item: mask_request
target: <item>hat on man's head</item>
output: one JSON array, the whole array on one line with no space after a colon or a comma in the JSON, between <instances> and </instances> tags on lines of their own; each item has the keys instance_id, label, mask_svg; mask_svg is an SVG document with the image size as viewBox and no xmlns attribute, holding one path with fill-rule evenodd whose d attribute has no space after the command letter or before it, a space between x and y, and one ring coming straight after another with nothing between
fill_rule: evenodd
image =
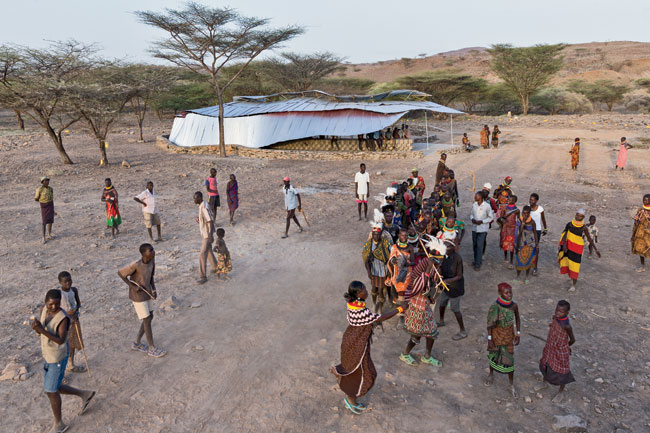
<instances>
[{"instance_id":1,"label":"hat on man's head","mask_svg":"<svg viewBox=\"0 0 650 433\"><path fill-rule=\"evenodd\" d=\"M513 179L509 176L506 176L504 180L507 182L511 181Z\"/></svg>"},{"instance_id":2,"label":"hat on man's head","mask_svg":"<svg viewBox=\"0 0 650 433\"><path fill-rule=\"evenodd\" d=\"M48 176L43 176L40 178L40 182L43 182L45 180L50 180Z\"/></svg>"},{"instance_id":3,"label":"hat on man's head","mask_svg":"<svg viewBox=\"0 0 650 433\"><path fill-rule=\"evenodd\" d=\"M418 172L419 170L415 167L413 168L412 168L411 172Z\"/></svg>"},{"instance_id":4,"label":"hat on man's head","mask_svg":"<svg viewBox=\"0 0 650 433\"><path fill-rule=\"evenodd\" d=\"M491 190L492 188L492 187L491 183L488 182L483 185L483 189L486 189Z\"/></svg>"},{"instance_id":5,"label":"hat on man's head","mask_svg":"<svg viewBox=\"0 0 650 433\"><path fill-rule=\"evenodd\" d=\"M290 181L290 177L288 176L287 176L282 180L285 181Z\"/></svg>"}]
</instances>

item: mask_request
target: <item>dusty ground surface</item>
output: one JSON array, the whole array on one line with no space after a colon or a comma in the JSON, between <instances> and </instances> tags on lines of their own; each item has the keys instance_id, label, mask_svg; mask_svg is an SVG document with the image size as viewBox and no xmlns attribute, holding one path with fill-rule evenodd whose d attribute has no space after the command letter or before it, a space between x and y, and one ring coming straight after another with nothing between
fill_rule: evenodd
<instances>
[{"instance_id":1,"label":"dusty ground surface","mask_svg":"<svg viewBox=\"0 0 650 433\"><path fill-rule=\"evenodd\" d=\"M527 286L515 285L514 295L522 313L523 335L516 352L518 399L509 397L506 377L498 376L492 389L482 386L487 371L485 317L499 282L512 280L515 273L504 268L496 231L489 232L487 260L480 274L471 270L471 239L468 233L460 251L466 262L466 293L461 304L470 337L457 343L450 339L458 330L451 315L434 346L434 355L443 361L444 367L406 366L397 359L409 337L391 320L376 332L372 352L378 371L377 383L366 398L371 410L359 417L343 409L343 396L327 368L338 362L340 340L347 323L343 293L351 279L367 281L359 253L370 226L357 220L351 184L359 162L274 161L167 154L154 148L151 139L170 125L158 124L147 130L148 143L137 144L126 126L109 139L109 168L97 168L98 150L88 137L74 128L65 141L75 165L63 167L47 138L32 132L18 135L6 121L0 132L0 276L0 367L15 358L37 373L24 382L0 381L4 432L45 432L52 421L48 401L43 394L39 338L23 322L39 306L46 290L57 286L56 274L69 269L83 301L82 322L92 375L69 374L72 385L99 391L94 403L84 416L76 416L80 402L64 396L64 418L74 432L356 432L379 431L422 432L549 432L554 415L574 414L588 420L591 432L646 431L650 428L650 331L648 274L634 273L639 259L630 255L631 218L650 187L648 149L630 150L628 168L624 173L612 171L616 155L603 145L631 132L619 126L527 125L504 126L502 149L450 155L448 162L455 169L461 190L460 216L468 219L472 171L479 186L488 181L497 186L505 175L512 175L514 192L524 201L532 191L540 194L550 229L541 246L540 274ZM147 239L139 207L131 198L144 189L146 179L155 181L165 241L156 245L159 305L173 294L182 304L173 312L155 312L154 336L169 355L156 360L128 349L139 324L116 269L139 257L137 247ZM224 284L212 275L205 286L195 285L199 237L192 192L200 189L210 167L217 166L221 193L230 172L238 174L241 205L234 228L226 227L226 239L233 257L232 279ZM571 360L577 382L568 386L566 402L552 405L553 389L536 396L537 366L544 343L529 334L544 337L557 300L565 298L572 303L571 317L577 339ZM599 218L601 259L584 259L577 293L570 293L554 259L560 232L580 206ZM300 235L292 228L290 239L280 240L284 225L280 179L287 174L303 192L303 203L313 226ZM430 186L438 156L433 155L417 161L378 161L369 166L373 194L395 179L404 178L415 164ZM42 173L50 173L58 216L54 224L55 240L41 245L40 211L32 196ZM104 206L99 200L104 177L111 177L121 197L122 235L112 241L104 228ZM578 172L569 170L569 145L573 136L585 136ZM472 132L483 119L456 126ZM119 167L126 158L132 168ZM228 221L222 212L217 222ZM647 134L639 127L636 136Z\"/></svg>"}]
</instances>

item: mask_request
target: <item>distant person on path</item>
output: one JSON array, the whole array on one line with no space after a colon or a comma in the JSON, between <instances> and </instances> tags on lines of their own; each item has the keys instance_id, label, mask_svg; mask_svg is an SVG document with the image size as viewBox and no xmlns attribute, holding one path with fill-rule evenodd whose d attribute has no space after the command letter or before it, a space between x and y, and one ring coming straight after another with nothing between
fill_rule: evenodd
<instances>
[{"instance_id":1,"label":"distant person on path","mask_svg":"<svg viewBox=\"0 0 650 433\"><path fill-rule=\"evenodd\" d=\"M494 127L492 131L492 147L495 149L497 149L499 144L499 136L501 132L498 127L498 125L494 125Z\"/></svg>"},{"instance_id":2,"label":"distant person on path","mask_svg":"<svg viewBox=\"0 0 650 433\"><path fill-rule=\"evenodd\" d=\"M125 266L118 271L118 275L127 285L129 289L129 297L133 304L137 316L141 323L137 336L131 347L132 350L143 352L154 358L159 358L165 356L167 352L155 346L152 330L153 310L153 302L157 297L157 291L154 280L155 266L155 252L152 245L145 243L138 248L142 258ZM148 345L141 343L142 336L145 335Z\"/></svg>"},{"instance_id":3,"label":"distant person on path","mask_svg":"<svg viewBox=\"0 0 650 433\"><path fill-rule=\"evenodd\" d=\"M227 201L229 209L230 222L230 226L234 226L234 214L239 205L238 188L238 183L234 174L230 174L230 179L227 185Z\"/></svg>"},{"instance_id":4,"label":"distant person on path","mask_svg":"<svg viewBox=\"0 0 650 433\"><path fill-rule=\"evenodd\" d=\"M296 209L301 212L301 198L298 190L293 187L290 182L290 178L288 176L283 179L284 185L282 190L284 197L285 208L287 212L285 233L281 238L287 238L290 226L291 220L295 222L300 232L304 232L295 214Z\"/></svg>"},{"instance_id":5,"label":"distant person on path","mask_svg":"<svg viewBox=\"0 0 650 433\"><path fill-rule=\"evenodd\" d=\"M481 146L485 149L488 149L489 147L490 130L488 126L489 125L484 125L484 126L480 133L480 142Z\"/></svg>"},{"instance_id":6,"label":"distant person on path","mask_svg":"<svg viewBox=\"0 0 650 433\"><path fill-rule=\"evenodd\" d=\"M112 237L115 238L118 233L119 235L119 225L121 224L122 220L119 210L118 199L118 195L117 191L113 185L110 178L105 178L105 186L102 194L101 201L106 203L106 221L107 227L111 228Z\"/></svg>"},{"instance_id":7,"label":"distant person on path","mask_svg":"<svg viewBox=\"0 0 650 433\"><path fill-rule=\"evenodd\" d=\"M372 227L371 237L364 245L362 252L362 259L370 281L372 298L375 313L382 314L384 302L388 296L390 302L392 302L392 295L387 288L385 283L388 275L387 264L389 259L392 242L386 238L390 238L390 233L388 237L383 236L383 230L381 225L376 225Z\"/></svg>"},{"instance_id":8,"label":"distant person on path","mask_svg":"<svg viewBox=\"0 0 650 433\"><path fill-rule=\"evenodd\" d=\"M162 240L161 235L161 221L157 209L155 195L153 189L154 187L153 182L149 181L146 185L146 189L134 198L134 200L142 205L143 216L145 227L146 227L151 241L154 241L152 233L152 227L155 226L157 231L157 238L155 242L158 242Z\"/></svg>"},{"instance_id":9,"label":"distant person on path","mask_svg":"<svg viewBox=\"0 0 650 433\"><path fill-rule=\"evenodd\" d=\"M213 236L215 231L214 220L209 204L203 200L203 194L199 191L194 193L193 199L195 204L198 205L198 216L196 220L199 225L202 240L199 258L199 277L197 281L198 284L204 284L207 280L206 272L207 270L207 260L209 259L211 265L215 272L218 268L218 264L212 250L212 244L214 240Z\"/></svg>"},{"instance_id":10,"label":"distant person on path","mask_svg":"<svg viewBox=\"0 0 650 433\"><path fill-rule=\"evenodd\" d=\"M588 223L586 227L591 237L593 244L591 243L588 244L589 254L588 258L591 258L596 245L598 240L599 229L596 225L596 216L592 214L589 218Z\"/></svg>"},{"instance_id":11,"label":"distant person on path","mask_svg":"<svg viewBox=\"0 0 650 433\"><path fill-rule=\"evenodd\" d=\"M579 209L576 213L575 218L567 224L561 236L559 246L558 261L560 265L560 274L568 274L572 283L568 290L572 292L576 290L576 285L579 274L583 250L584 250L584 242L583 235L589 243L593 243L591 237L584 223L585 209ZM600 253L594 244L594 246L597 256L601 257Z\"/></svg>"},{"instance_id":12,"label":"distant person on path","mask_svg":"<svg viewBox=\"0 0 650 433\"><path fill-rule=\"evenodd\" d=\"M577 169L579 162L580 144L580 140L579 138L575 138L574 144L573 144L569 153L571 154L571 166L572 170L577 170Z\"/></svg>"},{"instance_id":13,"label":"distant person on path","mask_svg":"<svg viewBox=\"0 0 650 433\"><path fill-rule=\"evenodd\" d=\"M464 286L463 263L462 258L457 252L457 247L454 241L444 241L447 248L447 256L442 260L440 271L444 282L450 291L443 290L440 297L439 306L440 323L437 325L440 327L446 326L444 319L446 307L450 304L450 307L456 319L459 326L459 332L452 337L452 340L457 341L467 337L467 333L465 329L462 314L460 308L460 302L462 297L465 293Z\"/></svg>"},{"instance_id":14,"label":"distant person on path","mask_svg":"<svg viewBox=\"0 0 650 433\"><path fill-rule=\"evenodd\" d=\"M364 135L365 134L358 134L358 147L359 151L363 151Z\"/></svg>"},{"instance_id":15,"label":"distant person on path","mask_svg":"<svg viewBox=\"0 0 650 433\"><path fill-rule=\"evenodd\" d=\"M359 222L361 219L361 211L363 205L364 213L364 217L367 221L367 216L368 204L367 206L369 191L369 180L370 182L369 174L366 170L366 166L363 162L360 165L360 171L355 174L355 196L358 209L358 216Z\"/></svg>"},{"instance_id":16,"label":"distant person on path","mask_svg":"<svg viewBox=\"0 0 650 433\"><path fill-rule=\"evenodd\" d=\"M471 152L471 144L469 139L467 135L467 133L463 133L462 142L463 145L466 152Z\"/></svg>"},{"instance_id":17,"label":"distant person on path","mask_svg":"<svg viewBox=\"0 0 650 433\"><path fill-rule=\"evenodd\" d=\"M520 212L516 204L517 200L517 196L510 196L508 205L504 208L503 212L497 221L500 225L500 246L504 253L504 263L507 264L509 269L514 269L513 262L515 247L516 222L519 216ZM508 253L510 253L509 265L508 263Z\"/></svg>"},{"instance_id":18,"label":"distant person on path","mask_svg":"<svg viewBox=\"0 0 650 433\"><path fill-rule=\"evenodd\" d=\"M615 172L619 167L622 171L625 168L627 160L627 150L634 147L626 142L626 137L622 137L618 152L617 163L616 161Z\"/></svg>"},{"instance_id":19,"label":"distant person on path","mask_svg":"<svg viewBox=\"0 0 650 433\"><path fill-rule=\"evenodd\" d=\"M66 371L77 373L85 372L87 368L75 365L74 360L75 351L84 349L83 342L79 319L79 313L81 306L78 290L76 287L72 287L72 281L71 274L66 271L61 271L58 276L58 280L60 285L61 295L61 307L70 319L68 337L68 343L70 352L68 365Z\"/></svg>"},{"instance_id":20,"label":"distant person on path","mask_svg":"<svg viewBox=\"0 0 650 433\"><path fill-rule=\"evenodd\" d=\"M53 239L52 228L55 213L53 199L53 190L49 185L50 177L44 176L40 178L41 186L36 189L34 200L39 202L41 210L43 243L44 245L48 239ZM48 235L46 239L46 228L47 226Z\"/></svg>"},{"instance_id":21,"label":"distant person on path","mask_svg":"<svg viewBox=\"0 0 650 433\"><path fill-rule=\"evenodd\" d=\"M525 276L524 285L529 283L529 275L531 268L535 268L536 258L539 253L539 239L537 236L537 229L536 224L530 214L531 211L530 206L527 205L522 208L520 217L516 221L517 226L516 230L515 253L516 257L515 266L517 275L516 280L518 282L520 278L520 273L525 270Z\"/></svg>"},{"instance_id":22,"label":"distant person on path","mask_svg":"<svg viewBox=\"0 0 650 433\"><path fill-rule=\"evenodd\" d=\"M475 271L479 271L482 265L482 257L485 246L490 224L494 218L494 214L490 205L484 201L485 194L481 191L478 191L475 195L475 200L473 204L470 217L472 224L473 266Z\"/></svg>"},{"instance_id":23,"label":"distant person on path","mask_svg":"<svg viewBox=\"0 0 650 433\"><path fill-rule=\"evenodd\" d=\"M645 272L645 258L650 258L650 194L643 195L643 202L642 207L638 209L637 213L634 218L634 223L631 240L632 246L632 253L640 256L640 266L637 270L637 272Z\"/></svg>"},{"instance_id":24,"label":"distant person on path","mask_svg":"<svg viewBox=\"0 0 650 433\"><path fill-rule=\"evenodd\" d=\"M49 433L62 433L68 430L68 426L62 422L62 405L61 394L68 395L74 395L82 399L82 405L79 415L83 414L95 395L95 391L83 390L62 384L68 360L68 335L70 323L70 319L61 307L61 290L53 289L48 291L45 297L45 305L41 308L39 319L34 319L31 324L33 330L40 335L42 355L44 359L43 371L44 375L44 391L49 399L54 419L53 426Z\"/></svg>"},{"instance_id":25,"label":"distant person on path","mask_svg":"<svg viewBox=\"0 0 650 433\"><path fill-rule=\"evenodd\" d=\"M376 370L372 360L370 350L374 324L387 320L399 313L403 313L408 306L400 306L395 310L380 315L371 313L366 304L368 293L362 282L352 280L344 296L347 302L347 316L348 326L342 338L341 347L341 363L330 368L330 372L336 377L340 388L346 395L344 402L345 407L354 414L361 414L368 407L356 400L360 397L366 395L373 386L377 376Z\"/></svg>"},{"instance_id":26,"label":"distant person on path","mask_svg":"<svg viewBox=\"0 0 650 433\"><path fill-rule=\"evenodd\" d=\"M214 252L217 252L217 264L216 273L218 278L228 280L229 278L227 274L232 270L232 266L231 257L228 249L224 240L225 232L224 228L220 228L216 230L217 238L216 244L214 248Z\"/></svg>"},{"instance_id":27,"label":"distant person on path","mask_svg":"<svg viewBox=\"0 0 650 433\"><path fill-rule=\"evenodd\" d=\"M445 171L449 169L448 168L446 164L447 154L443 152L440 156L440 160L438 161L435 178L435 185L439 185L441 181Z\"/></svg>"},{"instance_id":28,"label":"distant person on path","mask_svg":"<svg viewBox=\"0 0 650 433\"><path fill-rule=\"evenodd\" d=\"M520 339L520 317L517 304L512 299L512 287L506 283L500 283L498 286L499 295L496 301L490 306L487 319L488 345L488 353L490 371L488 377L485 382L485 386L492 386L494 378L494 371L504 374L508 374L510 387L510 391L513 397L517 398L517 392L514 386L514 346L519 345Z\"/></svg>"},{"instance_id":29,"label":"distant person on path","mask_svg":"<svg viewBox=\"0 0 650 433\"><path fill-rule=\"evenodd\" d=\"M576 342L569 319L570 303L564 300L560 300L556 307L555 313L551 320L545 346L543 350L542 358L540 359L539 368L543 376L543 381L541 386L537 387L535 391L540 391L548 387L548 383L560 387L558 392L552 399L552 403L559 403L563 400L565 385L576 381L570 370L570 360L571 350L570 346Z\"/></svg>"},{"instance_id":30,"label":"distant person on path","mask_svg":"<svg viewBox=\"0 0 650 433\"><path fill-rule=\"evenodd\" d=\"M403 137L404 139L408 139L410 138L409 127L408 125L404 125L403 130Z\"/></svg>"},{"instance_id":31,"label":"distant person on path","mask_svg":"<svg viewBox=\"0 0 650 433\"><path fill-rule=\"evenodd\" d=\"M544 208L538 204L539 200L539 196L537 193L533 193L530 195L529 202L531 211L530 214L532 218L535 223L537 234L538 243L541 242L541 236L545 236L548 232L547 225L545 217ZM538 272L539 256L539 252L535 259L535 263L532 275L537 276Z\"/></svg>"},{"instance_id":32,"label":"distant person on path","mask_svg":"<svg viewBox=\"0 0 650 433\"><path fill-rule=\"evenodd\" d=\"M205 180L205 186L208 193L209 201L209 206L213 216L213 220L216 222L218 207L220 207L220 198L218 190L217 179L217 172L215 168L211 168L209 177Z\"/></svg>"}]
</instances>

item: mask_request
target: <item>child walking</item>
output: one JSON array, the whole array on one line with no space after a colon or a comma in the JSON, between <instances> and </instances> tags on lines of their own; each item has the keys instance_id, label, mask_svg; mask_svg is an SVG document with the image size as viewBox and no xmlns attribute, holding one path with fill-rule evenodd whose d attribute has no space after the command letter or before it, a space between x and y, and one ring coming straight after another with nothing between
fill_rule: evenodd
<instances>
[{"instance_id":1,"label":"child walking","mask_svg":"<svg viewBox=\"0 0 650 433\"><path fill-rule=\"evenodd\" d=\"M500 283L498 286L499 295L496 301L490 307L487 320L488 344L488 355L490 367L489 375L485 382L485 386L492 386L494 378L493 374L495 370L504 374L508 374L511 393L513 397L517 398L517 392L514 386L514 346L518 345L520 341L520 318L517 304L512 301L512 287L506 283Z\"/></svg>"},{"instance_id":2,"label":"child walking","mask_svg":"<svg viewBox=\"0 0 650 433\"><path fill-rule=\"evenodd\" d=\"M596 248L595 244L597 243L599 230L596 224L596 216L592 215L589 217L589 221L586 227L588 231L592 242L589 242L588 246L589 252L589 258L593 257L592 256L593 252Z\"/></svg>"},{"instance_id":3,"label":"child walking","mask_svg":"<svg viewBox=\"0 0 650 433\"><path fill-rule=\"evenodd\" d=\"M225 232L224 228L220 228L216 230L217 237L217 241L214 250L217 254L217 264L216 273L218 278L228 280L230 279L227 274L232 270L231 257L228 249L224 240Z\"/></svg>"},{"instance_id":4,"label":"child walking","mask_svg":"<svg viewBox=\"0 0 650 433\"><path fill-rule=\"evenodd\" d=\"M72 287L72 282L71 273L64 271L59 273L58 278L61 294L61 307L69 317L70 321L68 335L68 344L70 352L69 356L69 360L66 371L77 373L86 371L85 367L75 365L74 360L74 355L77 350L82 350L84 346L82 336L79 319L79 313L81 305L77 287Z\"/></svg>"},{"instance_id":5,"label":"child walking","mask_svg":"<svg viewBox=\"0 0 650 433\"><path fill-rule=\"evenodd\" d=\"M154 282L155 262L155 252L152 245L145 243L140 246L139 251L142 258L118 270L118 274L122 280L126 283L129 289L129 296L134 306L137 315L141 323L135 342L132 343L131 350L141 351L155 358L159 358L166 355L167 352L155 346L153 336L151 324L153 317L153 302L157 297L156 287ZM147 344L140 343L143 335L146 335Z\"/></svg>"}]
</instances>

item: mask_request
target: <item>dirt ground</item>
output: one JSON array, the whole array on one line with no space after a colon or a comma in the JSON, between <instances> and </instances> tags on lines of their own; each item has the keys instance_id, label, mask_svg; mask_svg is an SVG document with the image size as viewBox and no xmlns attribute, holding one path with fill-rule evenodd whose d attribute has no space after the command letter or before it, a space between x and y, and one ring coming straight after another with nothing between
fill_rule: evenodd
<instances>
[{"instance_id":1,"label":"dirt ground","mask_svg":"<svg viewBox=\"0 0 650 433\"><path fill-rule=\"evenodd\" d=\"M501 149L449 155L448 163L455 170L461 193L460 217L468 220L473 171L477 187L488 181L496 187L505 175L513 176L513 189L523 203L533 191L540 195L550 230L541 245L540 274L527 286L514 284L514 298L520 305L523 324L521 344L517 347L515 382L521 396L509 397L506 376L498 376L492 389L482 385L487 371L485 328L487 309L496 296L496 284L514 279L515 273L504 267L495 229L488 234L488 252L480 274L471 270L471 235L468 231L460 249L465 263L466 293L461 303L469 338L455 343L451 338L458 330L451 313L434 346L434 355L443 361L444 367L407 366L397 359L409 337L390 320L376 332L371 352L379 374L375 385L366 398L370 409L361 416L351 415L342 405L343 396L327 368L339 361L341 336L347 325L343 293L352 279L367 281L360 255L370 225L357 221L352 182L359 162L282 161L167 154L153 146L152 137L170 128L168 121L146 129L148 143L136 144L130 127L125 126L109 139L109 168L96 167L100 152L87 136L74 127L65 142L75 165L63 166L47 138L34 128L19 134L7 118L0 128L0 297L0 367L14 359L37 373L23 382L0 381L4 432L46 432L52 417L43 389L39 338L23 323L41 304L46 290L57 286L56 275L63 270L71 271L83 305L81 318L92 376L69 373L71 385L99 391L87 414L77 417L80 401L64 396L64 420L72 424L71 432L549 432L555 415L574 414L588 421L590 432L641 432L650 430L650 289L648 274L637 274L638 258L630 255L631 218L650 189L648 149L631 149L626 172L613 172L616 155L604 145L632 132L620 126L504 124ZM156 245L158 305L174 295L181 305L171 312L156 310L153 325L156 342L170 353L156 360L129 349L139 325L116 269L139 257L138 246L148 240L139 205L132 200L149 179L155 182L165 241ZM195 284L200 237L191 193L204 189L202 184L211 166L216 166L222 195L229 172L238 175L241 205L232 229L223 210L216 220L226 228L226 240L233 258L232 280L223 283L211 275L206 285ZM576 341L570 363L577 382L567 387L567 400L558 406L550 402L554 390L535 394L543 342L531 335L546 337L547 326L559 299L569 299ZM554 256L560 232L580 206L598 217L600 259L584 259L577 292L567 293L568 280L561 276ZM372 196L394 180L403 178L417 165L430 188L438 156L431 155L419 160L368 162ZM288 174L302 191L302 200L312 226L300 235L293 227L288 240L279 239L285 224L280 180ZM50 174L57 212L54 228L57 239L41 245L39 209L32 196L42 173ZM124 221L116 241L107 236L100 196L104 177L111 177L118 191ZM570 171L568 152L573 136L584 137L579 171ZM480 120L454 124L455 131L472 130L476 142ZM119 166L126 158L132 168ZM639 127L637 137L648 133Z\"/></svg>"}]
</instances>

